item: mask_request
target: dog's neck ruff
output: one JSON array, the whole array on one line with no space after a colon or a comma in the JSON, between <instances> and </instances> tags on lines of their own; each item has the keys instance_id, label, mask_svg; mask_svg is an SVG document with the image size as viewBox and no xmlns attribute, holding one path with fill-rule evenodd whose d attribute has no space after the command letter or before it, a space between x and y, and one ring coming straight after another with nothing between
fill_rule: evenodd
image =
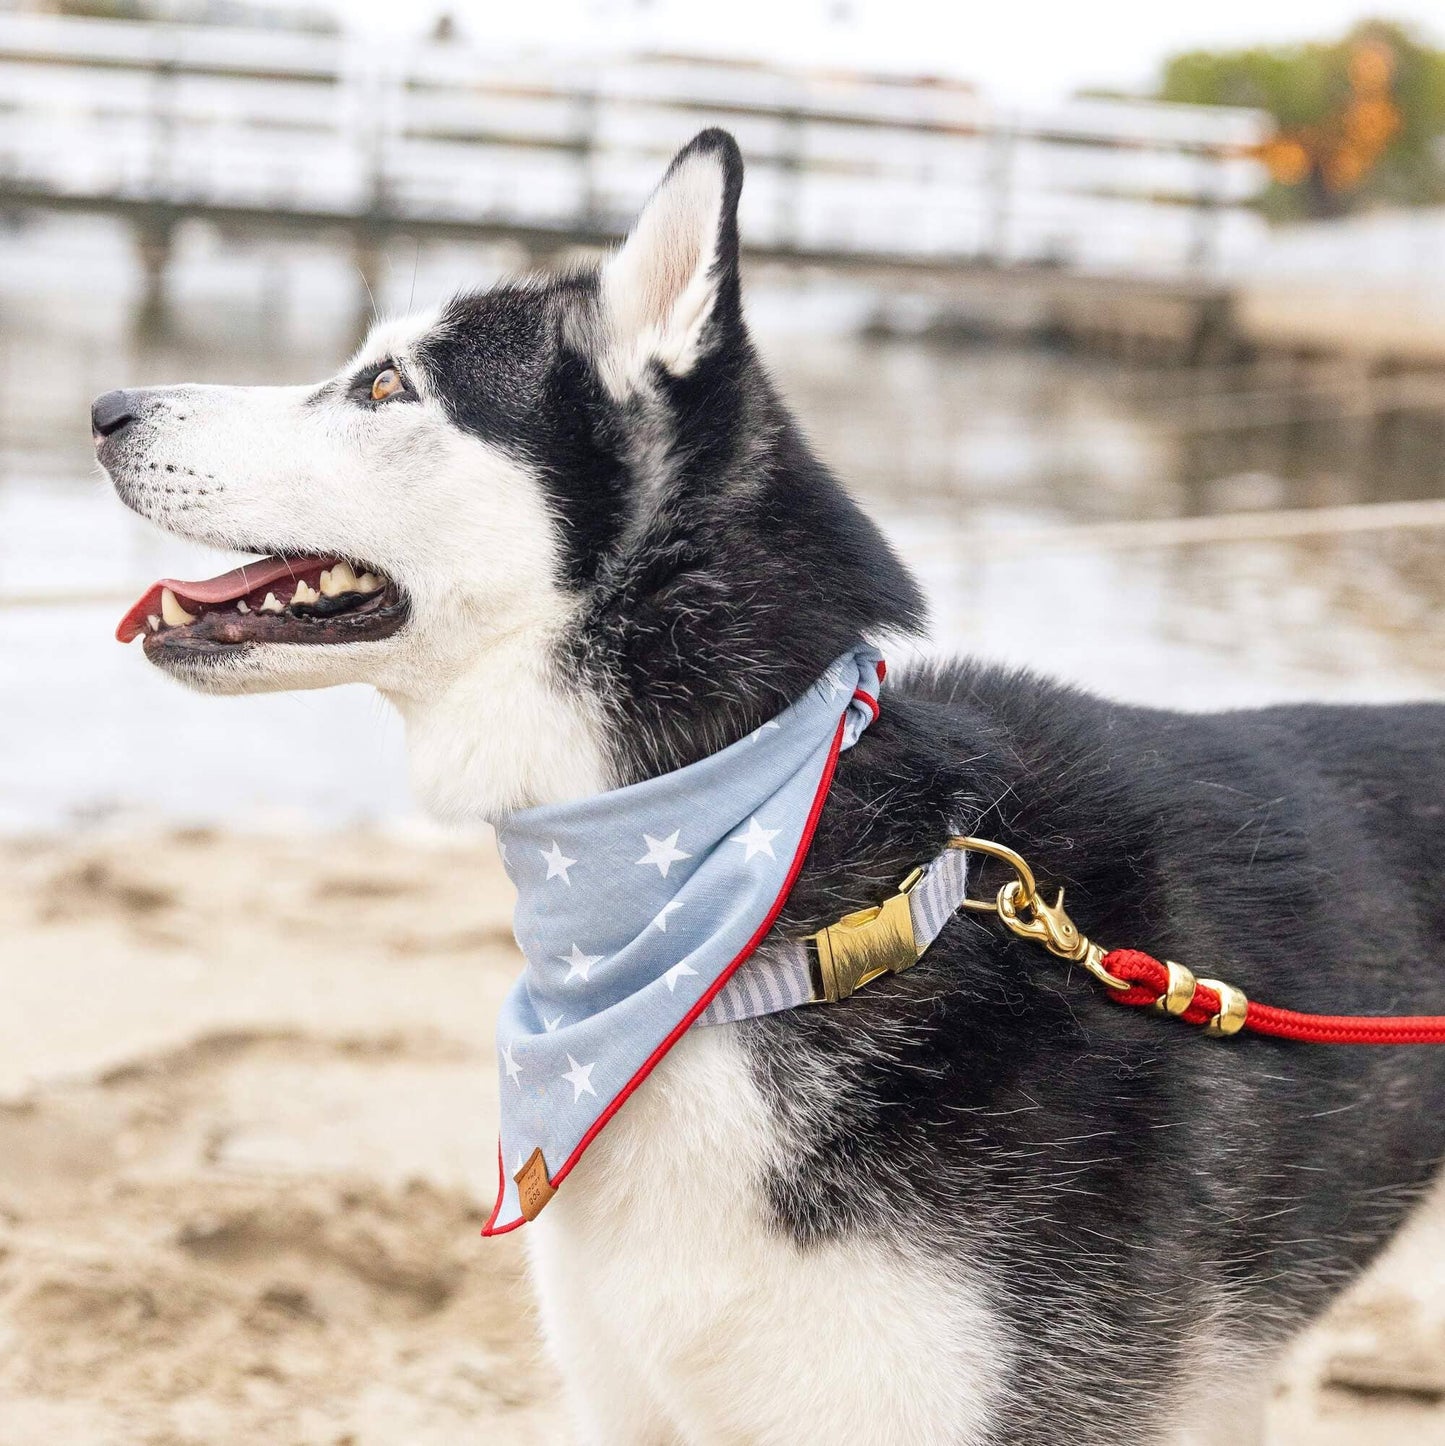
<instances>
[{"instance_id":1,"label":"dog's neck ruff","mask_svg":"<svg viewBox=\"0 0 1445 1446\"><path fill-rule=\"evenodd\" d=\"M807 853L839 757L877 716L883 662L875 649L860 647L838 659L798 701L749 736L685 768L597 796L512 813L496 829L504 865L518 891L513 928L528 964L504 1003L498 1026L501 1120L499 1197L484 1234L508 1232L536 1214L625 1099L688 1028L699 1021L774 924ZM733 999L719 1021L803 1002L780 995L753 1008Z\"/></svg>"}]
</instances>

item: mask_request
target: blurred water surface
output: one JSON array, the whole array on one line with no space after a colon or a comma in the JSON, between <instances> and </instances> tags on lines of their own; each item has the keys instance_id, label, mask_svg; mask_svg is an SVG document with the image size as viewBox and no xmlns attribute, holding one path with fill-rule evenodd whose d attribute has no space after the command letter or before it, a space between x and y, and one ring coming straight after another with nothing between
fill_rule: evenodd
<instances>
[{"instance_id":1,"label":"blurred water surface","mask_svg":"<svg viewBox=\"0 0 1445 1446\"><path fill-rule=\"evenodd\" d=\"M1445 527L1165 546L1101 524L1445 496L1445 458L1430 427L1389 431L1327 418L1236 431L1195 426L1197 395L1259 390L1261 375L1149 370L1020 347L860 337L874 300L839 284L814 278L756 286L751 307L764 352L820 451L881 521L926 584L934 611L934 651L966 650L1049 672L1111 697L1202 709L1302 698L1370 701L1445 694ZM158 534L118 504L94 466L86 421L90 396L112 386L179 380L294 382L318 379L338 366L353 341L354 271L325 243L244 244L204 232L186 235L173 281L178 325L169 341L137 341L129 324L138 284L123 235L104 223L65 222L0 232L0 597L0 826L10 831L144 815L265 825L395 818L410 813L401 724L367 688L245 699L202 699L172 685L110 636L126 595L161 575L204 576L234 561ZM377 303L386 311L440 300L460 285L494 279L508 259L454 248L394 257ZM106 601L20 606L27 597L104 594ZM1085 528L1077 545L1055 546L1061 528Z\"/></svg>"}]
</instances>

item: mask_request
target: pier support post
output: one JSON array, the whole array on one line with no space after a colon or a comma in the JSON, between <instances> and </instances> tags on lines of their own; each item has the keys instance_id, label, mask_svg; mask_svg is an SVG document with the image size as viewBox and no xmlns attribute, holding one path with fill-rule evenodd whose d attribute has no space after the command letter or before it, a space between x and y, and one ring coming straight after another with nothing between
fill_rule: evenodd
<instances>
[{"instance_id":1,"label":"pier support post","mask_svg":"<svg viewBox=\"0 0 1445 1446\"><path fill-rule=\"evenodd\" d=\"M1202 297L1197 303L1192 333L1185 342L1183 360L1185 364L1196 367L1229 363L1235 359L1239 350L1239 339L1236 321L1236 299L1233 292L1222 289Z\"/></svg>"},{"instance_id":2,"label":"pier support post","mask_svg":"<svg viewBox=\"0 0 1445 1446\"><path fill-rule=\"evenodd\" d=\"M168 208L157 207L134 224L134 245L142 276L142 289L132 325L140 338L154 338L166 335L170 329L167 289L168 276L174 248L175 216Z\"/></svg>"}]
</instances>

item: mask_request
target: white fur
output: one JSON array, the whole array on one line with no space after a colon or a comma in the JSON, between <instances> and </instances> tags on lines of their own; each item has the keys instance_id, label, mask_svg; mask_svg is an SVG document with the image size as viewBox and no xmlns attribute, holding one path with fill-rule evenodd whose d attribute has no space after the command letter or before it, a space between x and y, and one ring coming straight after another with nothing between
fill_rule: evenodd
<instances>
[{"instance_id":1,"label":"white fur","mask_svg":"<svg viewBox=\"0 0 1445 1446\"><path fill-rule=\"evenodd\" d=\"M601 290L603 334L599 357L602 380L614 396L623 398L638 388L655 360L675 375L685 375L695 362L716 291L713 268L717 258L724 194L724 176L716 155L700 151L675 166L650 199L624 245L603 269Z\"/></svg>"},{"instance_id":2,"label":"white fur","mask_svg":"<svg viewBox=\"0 0 1445 1446\"><path fill-rule=\"evenodd\" d=\"M314 388L177 386L148 402L144 442L130 449L117 481L134 507L162 527L217 546L342 553L378 566L405 588L413 610L408 626L388 639L351 644L254 646L236 662L175 667L182 680L210 692L235 693L371 682L395 703L407 722L415 787L426 807L448 819L490 817L509 808L579 796L605 786L595 707L589 699L554 683L550 660L575 606L556 584L556 540L540 484L524 464L454 427L434 398L367 409ZM408 358L435 316L381 324L337 377L347 379L360 367L396 360L415 385L424 380Z\"/></svg>"},{"instance_id":3,"label":"white fur","mask_svg":"<svg viewBox=\"0 0 1445 1446\"><path fill-rule=\"evenodd\" d=\"M754 1084L733 1027L696 1029L684 1037L593 1145L544 1213L527 1229L546 1333L562 1370L582 1440L602 1446L702 1443L868 1442L872 1446L963 1446L983 1439L1007 1365L1010 1342L979 1281L959 1266L864 1239L800 1248L768 1219L761 1189L763 1170L787 1146Z\"/></svg>"}]
</instances>

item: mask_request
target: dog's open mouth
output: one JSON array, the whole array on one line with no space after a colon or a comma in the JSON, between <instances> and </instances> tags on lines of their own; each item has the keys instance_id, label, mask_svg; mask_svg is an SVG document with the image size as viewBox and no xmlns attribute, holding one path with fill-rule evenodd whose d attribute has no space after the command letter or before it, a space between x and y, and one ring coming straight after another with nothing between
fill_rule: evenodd
<instances>
[{"instance_id":1,"label":"dog's open mouth","mask_svg":"<svg viewBox=\"0 0 1445 1446\"><path fill-rule=\"evenodd\" d=\"M377 640L398 631L409 612L406 596L394 582L363 564L332 556L266 556L213 579L193 582L171 579L158 580L130 609L117 627L116 638L127 643L143 635L148 656L175 650L190 654L223 653L256 643L320 644Z\"/></svg>"}]
</instances>

